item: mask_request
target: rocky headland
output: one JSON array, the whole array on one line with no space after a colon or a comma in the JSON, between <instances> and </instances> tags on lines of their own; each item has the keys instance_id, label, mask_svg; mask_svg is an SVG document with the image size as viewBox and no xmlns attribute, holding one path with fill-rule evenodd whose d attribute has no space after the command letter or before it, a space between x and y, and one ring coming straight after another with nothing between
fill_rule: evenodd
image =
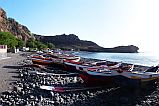
<instances>
[{"instance_id":1,"label":"rocky headland","mask_svg":"<svg viewBox=\"0 0 159 106\"><path fill-rule=\"evenodd\" d=\"M71 49L83 51L96 52L104 52L121 53L137 53L139 49L139 48L133 45L123 46L119 46L112 48L106 48L102 47L91 41L81 40L74 34L65 35L67 34L65 34L53 36L46 36L38 35L34 34L35 38L42 42L47 43L53 43L56 47L61 48Z\"/></svg>"}]
</instances>

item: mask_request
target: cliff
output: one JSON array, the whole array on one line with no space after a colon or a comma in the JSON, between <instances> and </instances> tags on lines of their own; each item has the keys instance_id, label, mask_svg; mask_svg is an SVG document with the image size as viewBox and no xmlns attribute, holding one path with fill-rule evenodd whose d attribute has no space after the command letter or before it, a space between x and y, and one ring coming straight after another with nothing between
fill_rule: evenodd
<instances>
[{"instance_id":1,"label":"cliff","mask_svg":"<svg viewBox=\"0 0 159 106\"><path fill-rule=\"evenodd\" d=\"M43 36L34 34L35 38L42 42L47 43L53 43L57 48L61 48L74 49L83 51L98 52L106 52L121 53L137 53L139 48L135 46L131 45L127 46L120 46L112 48L104 48L91 41L80 40L77 36L73 34L65 35L65 34L53 36Z\"/></svg>"},{"instance_id":2,"label":"cliff","mask_svg":"<svg viewBox=\"0 0 159 106\"><path fill-rule=\"evenodd\" d=\"M26 41L30 38L34 38L33 37L31 34L31 33L27 27L18 23L18 22L11 18L7 18L6 12L1 8L0 9L0 31L9 32L16 36L18 38L23 39L21 40Z\"/></svg>"}]
</instances>

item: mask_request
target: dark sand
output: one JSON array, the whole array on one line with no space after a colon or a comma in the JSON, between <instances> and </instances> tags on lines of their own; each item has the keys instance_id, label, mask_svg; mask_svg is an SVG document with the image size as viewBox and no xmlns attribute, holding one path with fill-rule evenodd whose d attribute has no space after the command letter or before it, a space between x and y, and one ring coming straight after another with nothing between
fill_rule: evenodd
<instances>
[{"instance_id":1,"label":"dark sand","mask_svg":"<svg viewBox=\"0 0 159 106\"><path fill-rule=\"evenodd\" d=\"M18 52L20 53L9 53L6 55L10 58L2 59L0 61L0 93L5 91L9 89L11 87L10 83L16 80L17 80L17 79L16 75L17 76L16 72L17 68L16 66L18 66L18 62L19 62L25 59L25 57L21 56L22 52Z\"/></svg>"}]
</instances>

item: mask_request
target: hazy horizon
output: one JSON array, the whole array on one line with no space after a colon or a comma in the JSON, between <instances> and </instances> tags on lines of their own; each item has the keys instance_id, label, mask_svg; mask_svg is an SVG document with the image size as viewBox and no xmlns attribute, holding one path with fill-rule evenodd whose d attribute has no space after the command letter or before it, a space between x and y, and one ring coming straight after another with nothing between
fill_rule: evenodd
<instances>
[{"instance_id":1,"label":"hazy horizon","mask_svg":"<svg viewBox=\"0 0 159 106\"><path fill-rule=\"evenodd\" d=\"M157 48L158 44L157 45L158 40L159 30L159 14L157 14L159 9L159 0L97 0L67 0L68 1L62 0L54 0L50 1L42 0L35 0L17 1L19 0L10 1L0 0L0 7L4 9L9 17L13 18L21 24L27 26L32 33L44 35L51 35L51 36L63 34L74 34L78 36L82 40L87 40L92 41L103 47L109 48L110 47L121 46L134 45L139 47L141 51L158 52Z\"/></svg>"}]
</instances>

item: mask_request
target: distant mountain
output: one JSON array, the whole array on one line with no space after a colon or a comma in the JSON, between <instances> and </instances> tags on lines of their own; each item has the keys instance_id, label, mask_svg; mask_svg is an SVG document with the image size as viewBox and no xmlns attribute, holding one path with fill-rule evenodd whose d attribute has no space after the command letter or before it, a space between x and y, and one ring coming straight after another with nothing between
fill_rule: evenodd
<instances>
[{"instance_id":1,"label":"distant mountain","mask_svg":"<svg viewBox=\"0 0 159 106\"><path fill-rule=\"evenodd\" d=\"M34 34L35 38L42 42L47 43L53 43L57 48L61 48L74 49L78 50L79 49L86 49L86 50L90 48L96 49L97 48L102 48L95 43L91 41L79 40L81 39L77 38L79 37L73 34L65 35L65 34L53 36L43 36Z\"/></svg>"},{"instance_id":2,"label":"distant mountain","mask_svg":"<svg viewBox=\"0 0 159 106\"><path fill-rule=\"evenodd\" d=\"M127 45L129 46L119 46L112 48L103 48L97 51L103 52L107 52L116 53L138 53L139 48L137 46L131 45ZM94 51L93 49L92 51ZM90 49L90 51L91 51L91 50Z\"/></svg>"},{"instance_id":3,"label":"distant mountain","mask_svg":"<svg viewBox=\"0 0 159 106\"><path fill-rule=\"evenodd\" d=\"M30 38L34 38L33 37L31 34L31 33L27 27L18 23L17 21L11 18L7 18L6 12L1 8L0 9L0 31L9 32L16 36L18 38L23 39L21 40L26 41Z\"/></svg>"},{"instance_id":4,"label":"distant mountain","mask_svg":"<svg viewBox=\"0 0 159 106\"><path fill-rule=\"evenodd\" d=\"M46 36L38 35L34 34L35 38L42 42L47 43L52 43L58 48L63 48L72 49L84 51L97 52L108 52L123 53L137 53L139 49L138 47L132 45L126 46L120 46L112 48L104 48L91 41L80 40L77 36L73 34L65 35L65 34L53 36Z\"/></svg>"}]
</instances>

